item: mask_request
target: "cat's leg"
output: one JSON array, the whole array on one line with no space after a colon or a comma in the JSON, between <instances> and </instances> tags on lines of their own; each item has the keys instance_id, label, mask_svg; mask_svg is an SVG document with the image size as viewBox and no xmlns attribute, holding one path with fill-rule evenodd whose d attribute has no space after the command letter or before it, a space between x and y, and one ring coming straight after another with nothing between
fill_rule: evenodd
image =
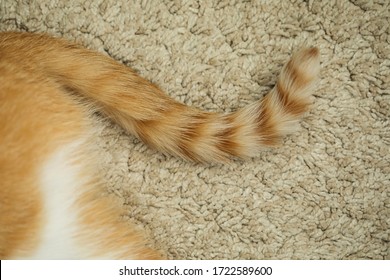
<instances>
[{"instance_id":1,"label":"cat's leg","mask_svg":"<svg viewBox=\"0 0 390 280\"><path fill-rule=\"evenodd\" d=\"M96 163L100 161L98 154L93 148L93 142L81 138L57 149L48 159L43 166L40 173L40 187L44 198L43 211L44 224L40 236L40 244L30 257L37 259L154 259L161 258L161 254L146 246L144 237L140 231L134 229L133 225L121 220L121 210L114 198L102 195L104 191L104 180L100 177L99 167Z\"/></svg>"}]
</instances>

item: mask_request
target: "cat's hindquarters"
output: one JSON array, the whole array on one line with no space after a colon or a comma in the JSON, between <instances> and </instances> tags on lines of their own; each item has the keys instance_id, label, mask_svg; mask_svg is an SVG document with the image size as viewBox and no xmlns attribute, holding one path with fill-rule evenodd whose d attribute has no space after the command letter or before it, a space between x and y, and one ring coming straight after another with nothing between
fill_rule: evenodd
<instances>
[{"instance_id":1,"label":"cat's hindquarters","mask_svg":"<svg viewBox=\"0 0 390 280\"><path fill-rule=\"evenodd\" d=\"M95 129L91 122L91 112L84 102L69 93L60 85L46 76L44 70L26 68L14 61L7 55L0 60L0 223L0 259L63 259L110 258L137 259L158 258L159 254L145 246L144 238L131 225L120 220L121 211L119 206L112 203L110 199L102 196L104 182L99 172L99 164L102 160L95 148Z\"/></svg>"},{"instance_id":2,"label":"cat's hindquarters","mask_svg":"<svg viewBox=\"0 0 390 280\"><path fill-rule=\"evenodd\" d=\"M90 116L97 109L152 146L162 151L195 161L223 161L232 156L247 157L256 155L261 147L275 145L294 125L308 107L311 91L319 71L319 56L317 48L304 49L295 54L282 70L275 87L261 100L230 114L205 112L179 103L163 93L159 88L136 74L130 69L106 56L83 48L63 40L39 34L12 33L0 33L0 174L2 181L0 192L0 234L0 258L10 258L20 251L24 257L51 258L159 258L159 254L145 246L143 239L132 227L119 221L119 210L99 195L98 190L101 182L93 167L100 157L89 152L94 139L90 137Z\"/></svg>"}]
</instances>

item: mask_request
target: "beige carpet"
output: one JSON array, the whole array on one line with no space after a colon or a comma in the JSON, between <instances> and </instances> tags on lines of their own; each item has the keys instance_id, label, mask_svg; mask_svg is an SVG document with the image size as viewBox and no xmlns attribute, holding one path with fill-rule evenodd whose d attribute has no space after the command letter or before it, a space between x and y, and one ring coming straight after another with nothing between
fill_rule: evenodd
<instances>
[{"instance_id":1,"label":"beige carpet","mask_svg":"<svg viewBox=\"0 0 390 280\"><path fill-rule=\"evenodd\" d=\"M206 110L227 111L243 106L262 96L271 88L282 65L299 45L315 45L321 49L322 72L312 109L304 119L299 132L286 138L281 148L265 151L247 162L235 161L228 165L202 165L190 163L153 151L109 122L104 123L99 143L107 162L106 172L109 182L108 191L120 197L128 219L144 229L152 244L166 253L169 258L192 259L390 259L390 123L390 8L388 0L320 1L211 1L207 0L191 1L131 1L123 0L75 1L48 0L30 1L1 0L0 5L0 29L47 32L77 41L90 48L104 52L136 69L140 74L158 84L175 99Z\"/></svg>"}]
</instances>

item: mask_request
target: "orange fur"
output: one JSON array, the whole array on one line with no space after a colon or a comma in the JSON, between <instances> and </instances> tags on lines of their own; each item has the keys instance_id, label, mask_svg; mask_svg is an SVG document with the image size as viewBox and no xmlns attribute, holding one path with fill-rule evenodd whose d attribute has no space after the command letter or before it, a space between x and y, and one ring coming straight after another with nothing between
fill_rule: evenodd
<instances>
[{"instance_id":1,"label":"orange fur","mask_svg":"<svg viewBox=\"0 0 390 280\"><path fill-rule=\"evenodd\" d=\"M85 138L87 143L80 146L87 150L93 140L88 136L91 129L90 114L98 110L118 123L125 129L156 149L195 161L225 161L232 157L247 157L255 155L263 147L276 145L285 134L291 132L293 125L307 109L310 102L310 93L319 71L318 52L316 48L304 49L295 54L282 70L276 85L266 97L259 101L230 114L204 112L184 105L168 97L156 86L135 74L132 70L106 56L87 50L67 41L43 35L10 32L0 34L0 176L1 180L0 195L0 258L27 257L39 245L42 228L45 223L43 204L44 197L40 188L39 169L58 148L78 139ZM98 257L109 251L118 252L112 256L119 258L158 258L159 254L145 246L139 235L129 226L113 217L119 217L118 210L98 194L100 180L91 167L80 167L79 178L87 178L83 189L77 195L77 201L73 206L79 215L79 232L75 238L80 246L84 245L91 249L90 257ZM76 154L74 165L94 165L94 154L81 151Z\"/></svg>"}]
</instances>

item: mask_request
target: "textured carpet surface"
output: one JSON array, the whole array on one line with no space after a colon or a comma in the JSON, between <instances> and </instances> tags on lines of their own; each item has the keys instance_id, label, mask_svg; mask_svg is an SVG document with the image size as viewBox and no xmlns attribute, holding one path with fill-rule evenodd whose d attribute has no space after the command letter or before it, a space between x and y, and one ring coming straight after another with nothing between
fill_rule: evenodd
<instances>
[{"instance_id":1,"label":"textured carpet surface","mask_svg":"<svg viewBox=\"0 0 390 280\"><path fill-rule=\"evenodd\" d=\"M2 0L0 4L0 29L45 32L77 41L87 47L107 54L133 68L143 76L156 83L174 98L192 106L214 111L229 111L243 106L263 96L275 83L278 72L293 50L302 45L312 45L320 48L322 68L313 106L302 122L300 131L286 138L280 148L265 151L248 161L235 161L226 165L203 165L186 162L152 150L111 123L97 120L97 125L102 125L99 146L106 162L107 191L121 198L126 215L124 219L135 223L144 230L153 246L165 252L169 258L192 259L390 259L389 239L390 231L390 110L390 6L387 0L358 1L223 1L182 1L74 0L70 1L50 0L28 1Z\"/></svg>"}]
</instances>

